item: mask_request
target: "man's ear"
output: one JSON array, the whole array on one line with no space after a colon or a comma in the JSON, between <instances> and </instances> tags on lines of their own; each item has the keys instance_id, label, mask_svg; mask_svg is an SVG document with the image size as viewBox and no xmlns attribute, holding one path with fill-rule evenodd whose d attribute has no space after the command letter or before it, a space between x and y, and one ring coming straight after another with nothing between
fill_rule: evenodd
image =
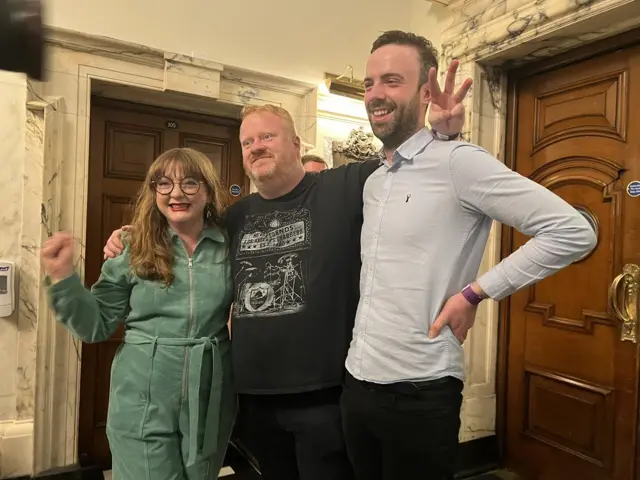
<instances>
[{"instance_id":1,"label":"man's ear","mask_svg":"<svg viewBox=\"0 0 640 480\"><path fill-rule=\"evenodd\" d=\"M301 152L301 140L299 136L297 135L296 135L293 140L297 150L300 152Z\"/></svg>"},{"instance_id":2,"label":"man's ear","mask_svg":"<svg viewBox=\"0 0 640 480\"><path fill-rule=\"evenodd\" d=\"M420 104L429 106L428 105L431 101L431 91L429 87L429 83L427 82L421 86L420 89Z\"/></svg>"}]
</instances>

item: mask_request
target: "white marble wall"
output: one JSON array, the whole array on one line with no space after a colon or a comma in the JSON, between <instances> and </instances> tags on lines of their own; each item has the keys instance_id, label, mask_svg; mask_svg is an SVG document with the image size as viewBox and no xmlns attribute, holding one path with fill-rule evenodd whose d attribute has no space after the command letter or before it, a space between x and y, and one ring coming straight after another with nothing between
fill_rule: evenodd
<instances>
[{"instance_id":1,"label":"white marble wall","mask_svg":"<svg viewBox=\"0 0 640 480\"><path fill-rule=\"evenodd\" d=\"M20 266L23 181L24 169L23 165L24 153L25 119L24 105L26 98L25 80L17 75L0 72L0 87L2 91L0 98L0 117L11 120L0 122L0 155L3 173L0 177L0 187L6 199L4 207L0 212L0 258L16 262L18 268ZM16 310L10 318L0 318L0 365L10 367L0 370L0 375L7 374L0 380L0 421L15 419L17 394L15 372L18 353L18 314Z\"/></svg>"},{"instance_id":2,"label":"white marble wall","mask_svg":"<svg viewBox=\"0 0 640 480\"><path fill-rule=\"evenodd\" d=\"M41 218L43 214L42 201L43 177L44 121L44 111L28 109L26 113L26 124L22 221L21 247L22 251L20 271L20 296L19 329L20 333L17 376L18 395L16 409L18 419L33 419L34 413L35 392L36 340L41 276L39 256L39 247L41 243Z\"/></svg>"},{"instance_id":3,"label":"white marble wall","mask_svg":"<svg viewBox=\"0 0 640 480\"><path fill-rule=\"evenodd\" d=\"M25 229L25 213L32 215L28 206L32 200L26 190L33 190L31 176L37 180L39 173L37 167L32 171L31 164L26 158L25 141L28 124L25 106L27 95L26 81L22 75L0 72L0 118L4 118L0 125L0 160L2 167L0 178L0 190L5 200L0 215L0 259L14 261L16 268L16 286L19 291L16 308L11 316L0 319L0 420L0 477L29 474L31 465L35 368L35 338L36 328L33 289L34 278L33 274L35 254L28 225ZM39 223L39 216L36 209L35 220Z\"/></svg>"}]
</instances>

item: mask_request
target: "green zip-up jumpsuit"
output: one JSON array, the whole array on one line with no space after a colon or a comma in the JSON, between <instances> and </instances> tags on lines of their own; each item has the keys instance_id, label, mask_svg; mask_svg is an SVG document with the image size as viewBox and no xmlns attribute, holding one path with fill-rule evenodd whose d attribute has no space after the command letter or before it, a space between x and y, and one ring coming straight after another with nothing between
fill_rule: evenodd
<instances>
[{"instance_id":1,"label":"green zip-up jumpsuit","mask_svg":"<svg viewBox=\"0 0 640 480\"><path fill-rule=\"evenodd\" d=\"M173 271L175 279L169 287L158 281L143 280L132 274L129 265L128 247L121 256L105 261L99 279L89 291L84 288L79 277L74 275L49 287L50 300L59 320L78 338L87 343L103 341L109 338L121 322L125 321L125 338L112 363L107 430L112 455L114 480L186 480L217 479L221 468L236 413L236 398L232 383L230 341L226 324L232 297L232 281L226 236L217 228L206 228L202 233L193 255L189 258L179 237L171 232L174 257Z\"/></svg>"}]
</instances>

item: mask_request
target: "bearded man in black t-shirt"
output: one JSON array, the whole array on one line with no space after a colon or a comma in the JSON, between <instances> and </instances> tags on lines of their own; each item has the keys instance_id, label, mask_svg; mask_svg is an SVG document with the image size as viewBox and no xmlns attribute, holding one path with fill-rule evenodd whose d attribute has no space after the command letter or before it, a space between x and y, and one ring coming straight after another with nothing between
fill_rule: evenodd
<instances>
[{"instance_id":1,"label":"bearded man in black t-shirt","mask_svg":"<svg viewBox=\"0 0 640 480\"><path fill-rule=\"evenodd\" d=\"M300 142L291 115L282 107L265 105L245 107L240 132L244 170L257 187L258 192L241 199L229 208L226 216L235 293L231 315L233 360L240 407L237 429L243 444L258 462L263 478L267 480L353 480L353 474L346 452L342 431L340 405L345 359L349 346L359 297L360 235L362 224L362 193L365 181L381 164L378 158L316 173L305 173L300 160ZM453 62L447 75L445 91L441 92L434 75L430 75L431 109L428 119L434 130L453 135L435 134L444 139L456 139L463 123L464 110L460 104L470 85L469 81L454 96L453 89L457 62ZM107 257L118 255L122 247L118 229L111 236L105 248ZM455 105L455 119L450 116Z\"/></svg>"}]
</instances>

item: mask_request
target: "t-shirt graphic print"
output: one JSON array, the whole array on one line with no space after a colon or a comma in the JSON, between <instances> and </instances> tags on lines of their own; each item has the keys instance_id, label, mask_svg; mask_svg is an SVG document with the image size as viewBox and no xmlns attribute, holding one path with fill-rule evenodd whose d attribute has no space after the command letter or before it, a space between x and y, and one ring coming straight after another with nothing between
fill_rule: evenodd
<instances>
[{"instance_id":1,"label":"t-shirt graphic print","mask_svg":"<svg viewBox=\"0 0 640 480\"><path fill-rule=\"evenodd\" d=\"M239 233L236 256L238 264L235 277L236 297L234 304L234 318L282 316L303 311L307 305L307 290L309 259L311 244L311 217L309 209L299 208L293 210L281 211L247 216L242 229Z\"/></svg>"}]
</instances>

